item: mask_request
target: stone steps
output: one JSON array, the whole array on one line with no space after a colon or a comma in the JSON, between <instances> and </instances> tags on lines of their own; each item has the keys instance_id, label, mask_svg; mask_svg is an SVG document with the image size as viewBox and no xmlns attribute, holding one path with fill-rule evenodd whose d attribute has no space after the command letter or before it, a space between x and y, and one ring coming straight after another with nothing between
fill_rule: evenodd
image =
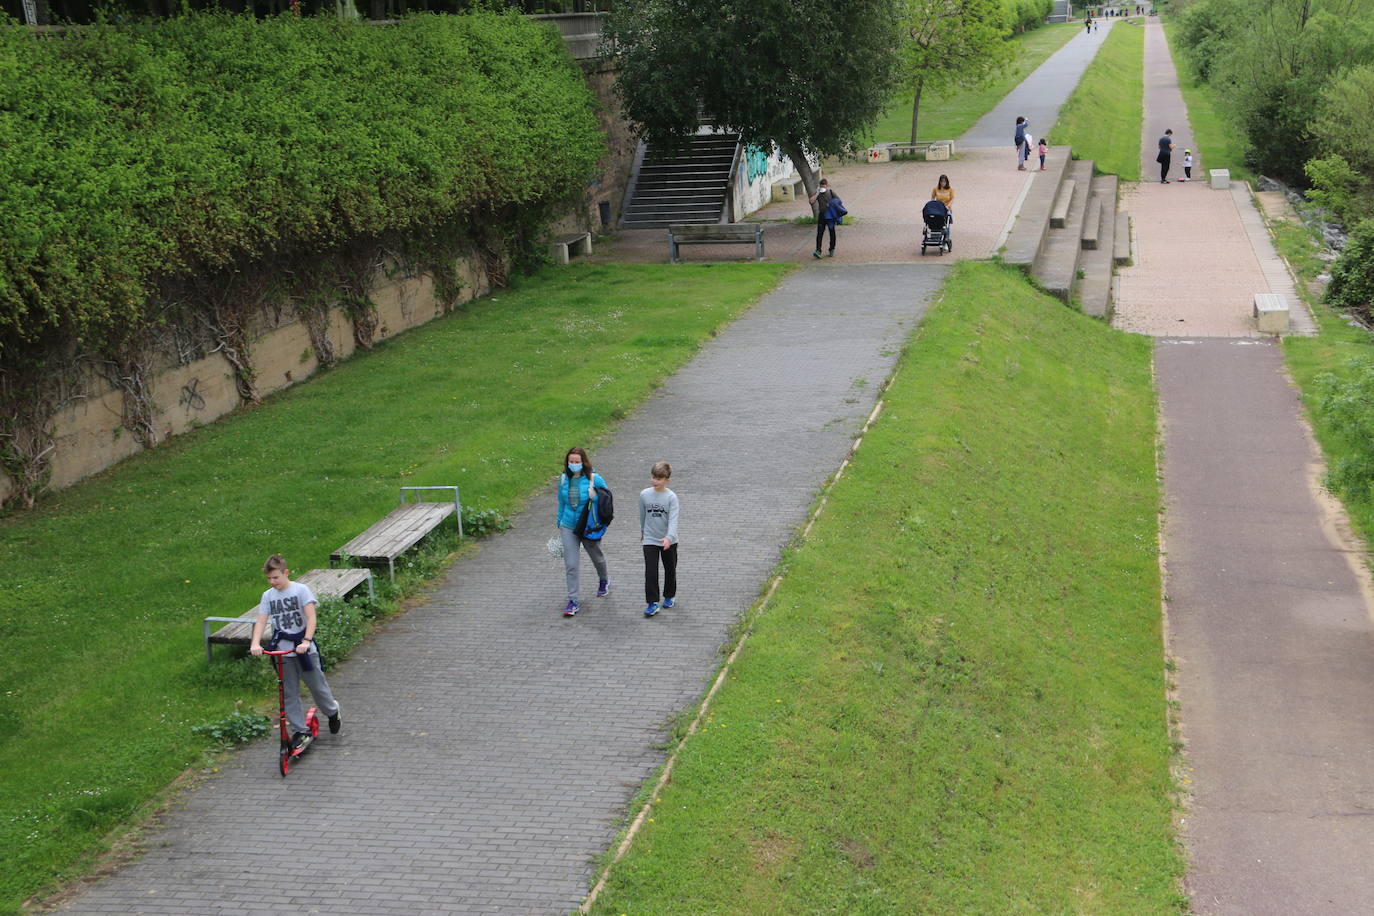
<instances>
[{"instance_id":1,"label":"stone steps","mask_svg":"<svg viewBox=\"0 0 1374 916\"><path fill-rule=\"evenodd\" d=\"M1031 183L1006 242L1001 249L1002 261L1030 274L1045 242L1054 200L1070 163L1070 147L1056 147L1055 156L1050 158L1045 171L1033 173Z\"/></svg>"},{"instance_id":2,"label":"stone steps","mask_svg":"<svg viewBox=\"0 0 1374 916\"><path fill-rule=\"evenodd\" d=\"M1094 232L1093 247L1088 247L1087 226L1084 231L1083 251L1078 264L1083 277L1077 278L1073 294L1086 314L1104 318L1110 313L1113 285L1115 238L1118 221L1116 215L1118 180L1114 174L1092 178L1090 212L1095 210L1099 215Z\"/></svg>"},{"instance_id":3,"label":"stone steps","mask_svg":"<svg viewBox=\"0 0 1374 916\"><path fill-rule=\"evenodd\" d=\"M1104 317L1110 314L1115 266L1130 261L1129 218L1118 210L1119 179L1114 175L1094 176L1093 161L1072 161L1066 149L1063 156L1049 162L1047 171L1035 174L1002 252L1003 261L1025 270L1048 292L1068 302L1076 301L1087 314Z\"/></svg>"},{"instance_id":4,"label":"stone steps","mask_svg":"<svg viewBox=\"0 0 1374 916\"><path fill-rule=\"evenodd\" d=\"M1052 228L1047 231L1040 253L1032 268L1032 275L1048 293L1068 302L1072 294L1079 258L1082 251L1081 241L1083 227L1088 209L1093 168L1093 161L1077 161L1068 164L1065 183L1072 180L1078 193L1073 193L1063 221L1063 228Z\"/></svg>"}]
</instances>

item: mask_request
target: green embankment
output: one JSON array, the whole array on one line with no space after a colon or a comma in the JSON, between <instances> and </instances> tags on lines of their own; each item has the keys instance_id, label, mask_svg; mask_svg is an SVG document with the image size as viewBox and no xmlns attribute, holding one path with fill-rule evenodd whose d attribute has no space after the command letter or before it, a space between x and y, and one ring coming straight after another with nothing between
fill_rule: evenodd
<instances>
[{"instance_id":1,"label":"green embankment","mask_svg":"<svg viewBox=\"0 0 1374 916\"><path fill-rule=\"evenodd\" d=\"M1123 19L1116 22L1105 37L1104 44L1084 74L1073 94L1060 111L1059 120L1047 135L1052 146L1071 146L1076 159L1094 159L1098 172L1117 175L1125 181L1140 181L1143 107L1143 50L1144 28L1137 22Z\"/></svg>"},{"instance_id":2,"label":"green embankment","mask_svg":"<svg viewBox=\"0 0 1374 916\"><path fill-rule=\"evenodd\" d=\"M918 130L920 140L958 139L1041 64L1075 35L1081 27L1071 23L1045 26L1009 39L1017 47L1013 65L982 86L939 94L927 92L922 101ZM895 94L884 116L876 126L865 146L881 141L905 142L910 140L912 93L904 88Z\"/></svg>"},{"instance_id":3,"label":"green embankment","mask_svg":"<svg viewBox=\"0 0 1374 916\"><path fill-rule=\"evenodd\" d=\"M808 537L784 558L785 575L712 706L704 728L685 742L674 773L627 858L615 867L597 913L1164 913L1184 910L1177 882L1183 866L1174 842L1157 551L1158 494L1150 342L1108 329L1033 291L1018 275L989 264L964 262L908 345L878 419Z\"/></svg>"},{"instance_id":4,"label":"green embankment","mask_svg":"<svg viewBox=\"0 0 1374 916\"><path fill-rule=\"evenodd\" d=\"M190 728L225 717L237 703L266 705L274 697L249 664L221 660L207 670L201 639L202 616L239 614L251 607L265 586L258 568L269 553L281 550L298 570L327 564L328 554L394 506L399 485L460 484L465 502L510 513L528 493L550 479L565 448L593 442L693 354L700 343L775 284L785 267L773 265L629 266L575 265L468 304L459 312L414 330L247 411L177 439L42 502L36 511L0 519L0 823L0 913L52 882L79 874L108 831L137 816L148 799L200 759L209 745Z\"/></svg>"}]
</instances>

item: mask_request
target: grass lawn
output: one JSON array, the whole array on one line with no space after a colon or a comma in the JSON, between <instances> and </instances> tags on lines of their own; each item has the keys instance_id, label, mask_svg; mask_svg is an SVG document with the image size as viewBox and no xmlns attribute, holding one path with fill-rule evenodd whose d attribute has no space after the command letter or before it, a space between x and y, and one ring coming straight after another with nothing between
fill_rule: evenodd
<instances>
[{"instance_id":1,"label":"grass lawn","mask_svg":"<svg viewBox=\"0 0 1374 916\"><path fill-rule=\"evenodd\" d=\"M41 504L36 511L0 520L0 775L0 911L11 911L28 895L81 871L109 831L139 813L148 800L186 768L202 760L209 744L190 730L228 715L237 703L276 708L253 663L224 659L207 669L202 647L201 617L239 614L251 607L266 585L258 570L267 554L281 550L296 569L327 565L328 553L394 507L398 485L459 484L464 501L510 513L532 491L553 478L566 447L594 442L723 326L774 285L785 268L775 265L591 266L551 270L393 340L267 402L134 458Z\"/></svg>"},{"instance_id":2,"label":"grass lawn","mask_svg":"<svg viewBox=\"0 0 1374 916\"><path fill-rule=\"evenodd\" d=\"M1098 53L1070 98L1060 111L1059 120L1048 135L1051 146L1071 145L1075 159L1094 159L1098 172L1118 175L1122 180L1139 181L1141 173L1141 127L1143 115L1143 25L1131 20L1120 20L1111 29Z\"/></svg>"},{"instance_id":3,"label":"grass lawn","mask_svg":"<svg viewBox=\"0 0 1374 916\"><path fill-rule=\"evenodd\" d=\"M1165 23L1165 31L1188 112L1188 118L1194 140L1198 168L1204 170L1215 168L1229 169L1232 180L1255 181L1255 175L1244 165L1244 143L1242 134L1226 115L1226 110L1216 89L1208 84L1199 82L1186 57L1177 49L1175 41L1176 24L1171 19Z\"/></svg>"},{"instance_id":4,"label":"grass lawn","mask_svg":"<svg viewBox=\"0 0 1374 916\"><path fill-rule=\"evenodd\" d=\"M1363 328L1351 326L1346 319L1303 289L1301 293L1307 300L1319 325L1319 337L1284 337L1283 342L1286 364L1300 391L1308 416L1329 468L1345 458L1369 453L1368 443L1352 442L1347 434L1334 428L1322 403L1324 387L1318 380L1325 374L1344 381L1352 378L1362 369L1354 363L1374 359L1374 335ZM1276 245L1301 281L1310 280L1326 265L1315 256L1316 245L1307 229L1292 223L1271 223ZM1358 495L1341 491L1340 496L1356 530L1368 545L1374 545L1374 494Z\"/></svg>"},{"instance_id":5,"label":"grass lawn","mask_svg":"<svg viewBox=\"0 0 1374 916\"><path fill-rule=\"evenodd\" d=\"M1061 23L1044 26L1011 39L1016 48L1014 62L1006 71L997 75L985 86L952 91L942 97L926 92L923 99L918 126L920 140L958 139L1043 62L1082 29L1081 24ZM905 142L910 141L912 94L904 90L895 94L886 112L863 147L885 141Z\"/></svg>"},{"instance_id":6,"label":"grass lawn","mask_svg":"<svg viewBox=\"0 0 1374 916\"><path fill-rule=\"evenodd\" d=\"M962 262L907 347L881 413L807 539L787 552L781 584L752 630L702 729L684 742L674 774L593 911L600 914L833 913L1179 913L1187 909L1177 883L1183 866L1174 838L1157 545L1159 511L1150 340L1114 331L1032 290L1018 274L986 263Z\"/></svg>"}]
</instances>

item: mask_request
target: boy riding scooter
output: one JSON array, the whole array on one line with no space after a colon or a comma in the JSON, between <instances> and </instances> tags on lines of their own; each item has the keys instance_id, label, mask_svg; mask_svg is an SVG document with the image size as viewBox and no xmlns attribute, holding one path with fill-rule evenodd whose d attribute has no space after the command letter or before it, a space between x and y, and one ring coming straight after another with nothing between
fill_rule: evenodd
<instances>
[{"instance_id":1,"label":"boy riding scooter","mask_svg":"<svg viewBox=\"0 0 1374 916\"><path fill-rule=\"evenodd\" d=\"M292 581L286 562L280 554L273 554L262 567L270 586L263 594L251 637L250 650L253 655L263 655L262 638L269 618L273 627L269 649L289 653L279 656L283 711L291 731L289 746L290 756L297 756L308 746L313 737L302 708L299 685L303 678L321 710L327 715L330 734L337 734L341 727L340 709L325 678L319 653L314 641L318 600L309 587Z\"/></svg>"}]
</instances>

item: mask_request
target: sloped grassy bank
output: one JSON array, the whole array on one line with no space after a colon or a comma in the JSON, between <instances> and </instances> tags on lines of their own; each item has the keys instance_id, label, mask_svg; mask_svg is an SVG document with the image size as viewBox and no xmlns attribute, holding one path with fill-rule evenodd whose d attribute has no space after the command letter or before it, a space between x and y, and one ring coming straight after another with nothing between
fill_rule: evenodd
<instances>
[{"instance_id":1,"label":"sloped grassy bank","mask_svg":"<svg viewBox=\"0 0 1374 916\"><path fill-rule=\"evenodd\" d=\"M297 570L326 565L329 553L395 506L398 485L460 484L464 503L509 514L553 475L562 452L575 442L591 445L698 349L699 345L774 285L786 268L779 265L578 265L545 272L404 335L264 402L55 495L32 512L0 519L0 806L0 913L12 912L26 896L81 873L110 830L142 815L145 802L201 757L212 742L192 729L219 722L236 708L274 707L275 689L260 661L237 661L222 647L208 668L202 646L201 617L243 613L265 588L259 569L265 555L281 550ZM331 630L331 617L323 624L321 644L338 648L357 636Z\"/></svg>"},{"instance_id":2,"label":"sloped grassy bank","mask_svg":"<svg viewBox=\"0 0 1374 916\"><path fill-rule=\"evenodd\" d=\"M787 555L783 582L760 617L701 731L690 738L644 829L597 904L596 913L809 913L1174 912L1184 908L1176 883L1182 867L1173 836L1156 534L1160 498L1155 473L1155 416L1148 341L1112 331L1035 292L1019 276L993 265L963 263L909 344L879 417L808 538Z\"/></svg>"}]
</instances>

